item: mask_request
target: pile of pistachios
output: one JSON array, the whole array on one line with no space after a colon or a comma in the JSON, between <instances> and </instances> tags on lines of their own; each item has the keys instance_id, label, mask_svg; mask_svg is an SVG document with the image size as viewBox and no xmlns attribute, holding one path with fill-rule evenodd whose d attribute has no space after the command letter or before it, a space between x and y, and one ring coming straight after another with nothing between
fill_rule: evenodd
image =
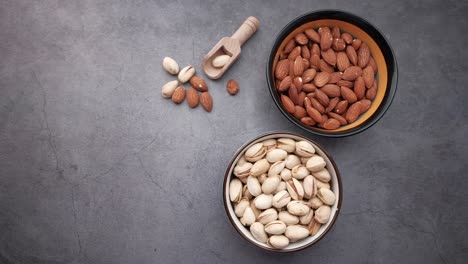
<instances>
[{"instance_id":1,"label":"pile of pistachios","mask_svg":"<svg viewBox=\"0 0 468 264\"><path fill-rule=\"evenodd\" d=\"M280 138L276 139L269 139L255 144L246 149L242 154L233 170L234 176L229 185L229 196L234 208L235 215L239 218L242 225L249 228L252 235L259 242L266 243L274 249L282 249L290 244L314 235L318 232L321 226L330 220L331 208L336 202L336 196L330 189L331 174L327 168L325 159L317 154L313 145L307 141L296 141L290 138Z\"/></svg>"}]
</instances>

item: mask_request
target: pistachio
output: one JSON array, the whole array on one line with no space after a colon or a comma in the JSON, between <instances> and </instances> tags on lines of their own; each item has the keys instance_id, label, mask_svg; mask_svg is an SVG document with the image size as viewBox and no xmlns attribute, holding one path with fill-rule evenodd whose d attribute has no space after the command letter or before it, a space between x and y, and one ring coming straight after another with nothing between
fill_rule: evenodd
<instances>
[{"instance_id":1,"label":"pistachio","mask_svg":"<svg viewBox=\"0 0 468 264\"><path fill-rule=\"evenodd\" d=\"M300 142L296 142L296 146L295 151L296 149L296 154L302 157L311 157L314 155L315 151L315 150L311 143L310 143L306 141L298 141Z\"/></svg>"},{"instance_id":2,"label":"pistachio","mask_svg":"<svg viewBox=\"0 0 468 264\"><path fill-rule=\"evenodd\" d=\"M162 62L163 67L169 74L174 75L178 74L179 70L179 66L175 60L169 57L165 57L163 60L163 64Z\"/></svg>"},{"instance_id":3,"label":"pistachio","mask_svg":"<svg viewBox=\"0 0 468 264\"><path fill-rule=\"evenodd\" d=\"M301 202L299 201L292 201L288 203L287 208L288 212L293 215L300 216L306 215L310 211L310 207L309 207Z\"/></svg>"},{"instance_id":4,"label":"pistachio","mask_svg":"<svg viewBox=\"0 0 468 264\"><path fill-rule=\"evenodd\" d=\"M266 154L266 149L263 145L263 143L257 143L253 145L246 150L245 155L246 160L251 162L255 162L263 158Z\"/></svg>"},{"instance_id":5,"label":"pistachio","mask_svg":"<svg viewBox=\"0 0 468 264\"><path fill-rule=\"evenodd\" d=\"M308 223L309 234L313 236L314 235L318 232L321 226L321 224L314 219L313 218L309 224Z\"/></svg>"},{"instance_id":6,"label":"pistachio","mask_svg":"<svg viewBox=\"0 0 468 264\"><path fill-rule=\"evenodd\" d=\"M325 160L320 156L316 155L314 155L308 160L306 166L309 171L313 172L317 172L325 168L326 164Z\"/></svg>"},{"instance_id":7,"label":"pistachio","mask_svg":"<svg viewBox=\"0 0 468 264\"><path fill-rule=\"evenodd\" d=\"M303 200L304 190L302 186L302 185L297 179L293 178L293 179L285 183L288 191L290 195L293 200Z\"/></svg>"},{"instance_id":8,"label":"pistachio","mask_svg":"<svg viewBox=\"0 0 468 264\"><path fill-rule=\"evenodd\" d=\"M262 223L256 222L250 226L250 231L253 237L258 241L262 243L266 243L268 239L268 235L266 233L264 229L264 225Z\"/></svg>"},{"instance_id":9,"label":"pistachio","mask_svg":"<svg viewBox=\"0 0 468 264\"><path fill-rule=\"evenodd\" d=\"M276 210L272 208L271 208L269 209L268 209L259 214L258 218L257 216L257 221L263 224L267 224L278 219L278 214Z\"/></svg>"},{"instance_id":10,"label":"pistachio","mask_svg":"<svg viewBox=\"0 0 468 264\"><path fill-rule=\"evenodd\" d=\"M270 150L276 148L277 143L275 139L269 139L264 141L263 140L263 145L265 146L267 150Z\"/></svg>"},{"instance_id":11,"label":"pistachio","mask_svg":"<svg viewBox=\"0 0 468 264\"><path fill-rule=\"evenodd\" d=\"M283 161L279 161L274 163L270 166L269 172L268 170L268 175L269 177L273 176L278 175L283 171L285 166L285 162Z\"/></svg>"},{"instance_id":12,"label":"pistachio","mask_svg":"<svg viewBox=\"0 0 468 264\"><path fill-rule=\"evenodd\" d=\"M254 199L254 204L256 208L262 210L267 209L272 207L272 201L273 195L269 194L261 194Z\"/></svg>"},{"instance_id":13,"label":"pistachio","mask_svg":"<svg viewBox=\"0 0 468 264\"><path fill-rule=\"evenodd\" d=\"M293 177L300 180L305 178L305 177L309 175L309 171L308 170L305 166L301 165L298 165L291 169L292 177Z\"/></svg>"},{"instance_id":14,"label":"pistachio","mask_svg":"<svg viewBox=\"0 0 468 264\"><path fill-rule=\"evenodd\" d=\"M281 178L278 176L271 176L273 177L268 177L263 183L261 187L262 192L266 194L270 194L274 192L279 185L281 181Z\"/></svg>"},{"instance_id":15,"label":"pistachio","mask_svg":"<svg viewBox=\"0 0 468 264\"><path fill-rule=\"evenodd\" d=\"M251 175L255 177L267 172L270 166L270 165L266 159L261 159L255 162L250 170L250 175Z\"/></svg>"},{"instance_id":16,"label":"pistachio","mask_svg":"<svg viewBox=\"0 0 468 264\"><path fill-rule=\"evenodd\" d=\"M287 205L291 200L291 198L289 194L286 190L282 190L274 195L273 197L272 204L275 208L281 208Z\"/></svg>"},{"instance_id":17,"label":"pistachio","mask_svg":"<svg viewBox=\"0 0 468 264\"><path fill-rule=\"evenodd\" d=\"M288 155L285 159L285 164L286 168L291 169L296 166L301 164L301 162L298 156L294 155Z\"/></svg>"},{"instance_id":18,"label":"pistachio","mask_svg":"<svg viewBox=\"0 0 468 264\"><path fill-rule=\"evenodd\" d=\"M261 186L257 178L252 176L249 176L247 179L247 187L250 193L254 196L258 196L262 193Z\"/></svg>"},{"instance_id":19,"label":"pistachio","mask_svg":"<svg viewBox=\"0 0 468 264\"><path fill-rule=\"evenodd\" d=\"M286 224L281 221L277 220L275 221L269 222L269 223L265 225L265 232L272 235L278 235L284 233L287 227Z\"/></svg>"},{"instance_id":20,"label":"pistachio","mask_svg":"<svg viewBox=\"0 0 468 264\"><path fill-rule=\"evenodd\" d=\"M274 194L276 194L281 191L286 190L286 183L282 181L281 181L277 188L273 193Z\"/></svg>"},{"instance_id":21,"label":"pistachio","mask_svg":"<svg viewBox=\"0 0 468 264\"><path fill-rule=\"evenodd\" d=\"M317 193L317 197L325 204L330 206L334 204L336 200L335 194L329 189L325 188L320 188Z\"/></svg>"},{"instance_id":22,"label":"pistachio","mask_svg":"<svg viewBox=\"0 0 468 264\"><path fill-rule=\"evenodd\" d=\"M287 153L285 150L281 149L273 149L269 151L268 151L266 155L266 160L267 158L268 162L272 163L284 160L288 154Z\"/></svg>"},{"instance_id":23,"label":"pistachio","mask_svg":"<svg viewBox=\"0 0 468 264\"><path fill-rule=\"evenodd\" d=\"M279 220L280 220L285 223L285 224L289 226L290 225L294 225L299 223L299 217L291 214L287 211L280 211L278 215Z\"/></svg>"},{"instance_id":24,"label":"pistachio","mask_svg":"<svg viewBox=\"0 0 468 264\"><path fill-rule=\"evenodd\" d=\"M249 207L249 203L248 199L244 198L242 198L235 206L234 211L237 217L239 217L239 218L243 216L246 208Z\"/></svg>"},{"instance_id":25,"label":"pistachio","mask_svg":"<svg viewBox=\"0 0 468 264\"><path fill-rule=\"evenodd\" d=\"M291 242L295 242L302 239L307 238L305 237L309 236L309 230L303 226L299 225L292 225L287 227L284 234Z\"/></svg>"},{"instance_id":26,"label":"pistachio","mask_svg":"<svg viewBox=\"0 0 468 264\"><path fill-rule=\"evenodd\" d=\"M238 164L234 169L234 175L240 178L241 178L249 176L251 168L253 167L252 163L251 163L246 162L242 164Z\"/></svg>"},{"instance_id":27,"label":"pistachio","mask_svg":"<svg viewBox=\"0 0 468 264\"><path fill-rule=\"evenodd\" d=\"M308 225L313 218L314 214L314 211L312 210L310 210L307 214L302 216L299 218L300 222L300 224L304 225Z\"/></svg>"},{"instance_id":28,"label":"pistachio","mask_svg":"<svg viewBox=\"0 0 468 264\"><path fill-rule=\"evenodd\" d=\"M264 173L264 174L261 175L257 177L258 180L260 184L264 184L263 183L268 177L266 176L268 175Z\"/></svg>"},{"instance_id":29,"label":"pistachio","mask_svg":"<svg viewBox=\"0 0 468 264\"><path fill-rule=\"evenodd\" d=\"M300 157L301 163L303 164L307 164L307 161L311 158L309 157Z\"/></svg>"},{"instance_id":30,"label":"pistachio","mask_svg":"<svg viewBox=\"0 0 468 264\"><path fill-rule=\"evenodd\" d=\"M304 193L304 198L309 199L313 198L316 195L317 191L317 187L316 180L313 176L309 175L310 176L305 177L303 181Z\"/></svg>"},{"instance_id":31,"label":"pistachio","mask_svg":"<svg viewBox=\"0 0 468 264\"><path fill-rule=\"evenodd\" d=\"M244 156L241 156L237 162L237 165L242 165L247 162Z\"/></svg>"},{"instance_id":32,"label":"pistachio","mask_svg":"<svg viewBox=\"0 0 468 264\"><path fill-rule=\"evenodd\" d=\"M223 68L230 59L231 57L229 55L223 54L224 55L219 55L215 57L212 61L212 66L216 68Z\"/></svg>"},{"instance_id":33,"label":"pistachio","mask_svg":"<svg viewBox=\"0 0 468 264\"><path fill-rule=\"evenodd\" d=\"M289 244L289 240L286 236L282 235L273 235L268 239L267 244L276 249L282 249L286 248Z\"/></svg>"},{"instance_id":34,"label":"pistachio","mask_svg":"<svg viewBox=\"0 0 468 264\"><path fill-rule=\"evenodd\" d=\"M291 153L295 151L295 142L293 139L287 138L281 138L277 140L277 148L282 149L289 153Z\"/></svg>"},{"instance_id":35,"label":"pistachio","mask_svg":"<svg viewBox=\"0 0 468 264\"><path fill-rule=\"evenodd\" d=\"M291 170L290 170L286 168L281 171L280 175L283 181L288 181L292 179L292 175Z\"/></svg>"},{"instance_id":36,"label":"pistachio","mask_svg":"<svg viewBox=\"0 0 468 264\"><path fill-rule=\"evenodd\" d=\"M253 199L250 203L250 206L254 214L255 218L256 218L260 215L262 211L255 207L255 203Z\"/></svg>"},{"instance_id":37,"label":"pistachio","mask_svg":"<svg viewBox=\"0 0 468 264\"><path fill-rule=\"evenodd\" d=\"M315 214L314 219L318 222L322 224L325 224L329 220L331 213L331 209L329 206L325 205L321 206L315 211Z\"/></svg>"},{"instance_id":38,"label":"pistachio","mask_svg":"<svg viewBox=\"0 0 468 264\"><path fill-rule=\"evenodd\" d=\"M172 81L171 81L162 86L161 90L162 92L162 96L165 98L171 98L173 93L178 86L178 81L176 80Z\"/></svg>"},{"instance_id":39,"label":"pistachio","mask_svg":"<svg viewBox=\"0 0 468 264\"><path fill-rule=\"evenodd\" d=\"M246 208L243 215L240 219L241 224L245 226L249 226L255 222L255 218L256 218L253 212L251 207L250 206Z\"/></svg>"},{"instance_id":40,"label":"pistachio","mask_svg":"<svg viewBox=\"0 0 468 264\"><path fill-rule=\"evenodd\" d=\"M318 190L320 188L325 188L330 189L330 183L326 182L323 182L319 180L316 180Z\"/></svg>"},{"instance_id":41,"label":"pistachio","mask_svg":"<svg viewBox=\"0 0 468 264\"><path fill-rule=\"evenodd\" d=\"M243 183L241 184L246 184L247 182L247 177L243 177L245 178L239 178L239 180Z\"/></svg>"},{"instance_id":42,"label":"pistachio","mask_svg":"<svg viewBox=\"0 0 468 264\"><path fill-rule=\"evenodd\" d=\"M319 198L315 196L316 197L314 197L308 201L307 205L313 209L317 209L323 205L323 203Z\"/></svg>"},{"instance_id":43,"label":"pistachio","mask_svg":"<svg viewBox=\"0 0 468 264\"><path fill-rule=\"evenodd\" d=\"M237 202L241 200L242 196L242 184L240 180L238 179L233 179L230 183L229 190L229 194L231 202Z\"/></svg>"},{"instance_id":44,"label":"pistachio","mask_svg":"<svg viewBox=\"0 0 468 264\"><path fill-rule=\"evenodd\" d=\"M187 66L180 70L180 71L178 75L178 78L181 83L185 83L191 79L195 73L195 68L192 66Z\"/></svg>"},{"instance_id":45,"label":"pistachio","mask_svg":"<svg viewBox=\"0 0 468 264\"><path fill-rule=\"evenodd\" d=\"M331 180L331 176L329 172L326 168L323 169L316 172L312 172L312 175L317 179L323 182L329 182Z\"/></svg>"},{"instance_id":46,"label":"pistachio","mask_svg":"<svg viewBox=\"0 0 468 264\"><path fill-rule=\"evenodd\" d=\"M253 196L248 190L248 188L246 184L243 186L242 197L248 199L246 200L250 200L254 197ZM243 179L248 179L246 178L240 178Z\"/></svg>"}]
</instances>

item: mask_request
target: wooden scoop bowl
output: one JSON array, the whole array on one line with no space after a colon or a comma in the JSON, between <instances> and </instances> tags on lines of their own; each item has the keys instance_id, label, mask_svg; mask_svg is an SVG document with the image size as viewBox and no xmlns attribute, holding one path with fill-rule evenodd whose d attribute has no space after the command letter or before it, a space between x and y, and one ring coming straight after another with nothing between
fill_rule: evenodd
<instances>
[{"instance_id":1,"label":"wooden scoop bowl","mask_svg":"<svg viewBox=\"0 0 468 264\"><path fill-rule=\"evenodd\" d=\"M259 20L253 16L249 16L244 22L238 29L231 37L223 37L208 53L204 58L202 62L202 67L206 75L211 79L219 79L229 68L236 60L239 56L241 52L241 47L256 31L259 26ZM229 60L225 63L223 67L219 68L214 67L212 63L213 59L221 55L228 55L230 56Z\"/></svg>"}]
</instances>

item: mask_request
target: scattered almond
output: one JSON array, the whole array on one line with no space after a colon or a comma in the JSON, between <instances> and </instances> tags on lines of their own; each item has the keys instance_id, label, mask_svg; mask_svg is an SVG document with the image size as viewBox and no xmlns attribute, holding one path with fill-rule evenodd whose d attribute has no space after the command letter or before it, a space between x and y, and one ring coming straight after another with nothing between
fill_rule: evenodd
<instances>
[{"instance_id":1,"label":"scattered almond","mask_svg":"<svg viewBox=\"0 0 468 264\"><path fill-rule=\"evenodd\" d=\"M200 96L200 103L204 109L208 112L211 112L213 107L213 101L211 95L210 96L209 92L202 92Z\"/></svg>"},{"instance_id":2,"label":"scattered almond","mask_svg":"<svg viewBox=\"0 0 468 264\"><path fill-rule=\"evenodd\" d=\"M178 86L180 87L177 87L172 95L172 101L177 104L179 104L183 102L185 98L186 94L185 88L182 86Z\"/></svg>"},{"instance_id":3,"label":"scattered almond","mask_svg":"<svg viewBox=\"0 0 468 264\"><path fill-rule=\"evenodd\" d=\"M188 103L189 107L194 108L198 106L199 102L199 97L198 92L195 88L191 87L187 90L186 98L187 96L187 105Z\"/></svg>"},{"instance_id":4,"label":"scattered almond","mask_svg":"<svg viewBox=\"0 0 468 264\"><path fill-rule=\"evenodd\" d=\"M230 95L235 95L237 94L239 90L239 86L237 82L234 80L232 79L228 81L226 87L227 90Z\"/></svg>"},{"instance_id":5,"label":"scattered almond","mask_svg":"<svg viewBox=\"0 0 468 264\"><path fill-rule=\"evenodd\" d=\"M201 92L205 92L208 91L208 87L206 83L203 79L198 76L194 76L190 78L190 83L192 86L194 88Z\"/></svg>"}]
</instances>

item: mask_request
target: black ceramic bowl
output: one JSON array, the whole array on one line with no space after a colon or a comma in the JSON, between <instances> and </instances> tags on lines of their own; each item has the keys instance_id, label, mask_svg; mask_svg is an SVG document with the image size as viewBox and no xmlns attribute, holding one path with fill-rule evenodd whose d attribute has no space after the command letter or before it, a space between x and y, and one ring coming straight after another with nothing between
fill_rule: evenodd
<instances>
[{"instance_id":1,"label":"black ceramic bowl","mask_svg":"<svg viewBox=\"0 0 468 264\"><path fill-rule=\"evenodd\" d=\"M340 137L352 135L362 132L373 125L383 116L390 106L396 91L397 85L397 63L393 52L388 42L385 38L382 33L367 21L357 16L346 12L335 10L323 10L309 13L300 16L292 21L283 28L278 35L273 45L268 59L267 68L267 81L272 98L282 113L292 122L303 129L311 133L323 136L332 137ZM334 130L327 130L320 128L307 126L283 108L280 98L280 94L277 90L274 75L274 70L279 59L280 55L286 44L290 40L298 33L302 32L308 28L317 28L325 26L332 27L336 25L343 31L347 32L360 39L368 45L378 67L377 79L378 85L377 94L369 110L361 115L357 120L351 123Z\"/></svg>"}]
</instances>

